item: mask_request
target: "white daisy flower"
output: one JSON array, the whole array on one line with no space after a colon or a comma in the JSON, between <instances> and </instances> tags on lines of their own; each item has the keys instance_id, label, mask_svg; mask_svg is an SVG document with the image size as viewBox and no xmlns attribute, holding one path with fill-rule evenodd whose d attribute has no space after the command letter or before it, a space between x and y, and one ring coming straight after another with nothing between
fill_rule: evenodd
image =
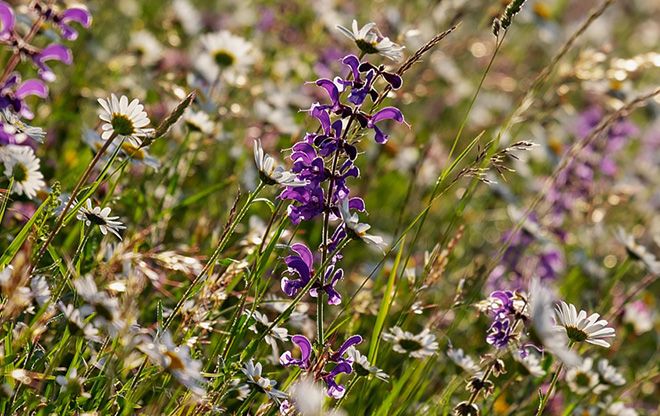
<instances>
[{"instance_id":1,"label":"white daisy flower","mask_svg":"<svg viewBox=\"0 0 660 416\"><path fill-rule=\"evenodd\" d=\"M0 159L4 166L4 175L9 178L13 177L14 181L11 192L20 195L24 195L30 198L34 198L39 190L42 190L45 186L42 173L39 171L40 165L39 159L36 157L32 148L26 146L12 145L0 147Z\"/></svg>"},{"instance_id":2,"label":"white daisy flower","mask_svg":"<svg viewBox=\"0 0 660 416\"><path fill-rule=\"evenodd\" d=\"M59 301L58 306L67 321L69 330L73 334L78 333L82 333L85 338L91 341L97 342L101 342L99 335L98 329L94 327L91 323L85 323L84 319L89 313L89 311L75 308L72 304L65 305L65 304Z\"/></svg>"},{"instance_id":3,"label":"white daisy flower","mask_svg":"<svg viewBox=\"0 0 660 416\"><path fill-rule=\"evenodd\" d=\"M174 344L169 332L165 332L162 336L157 339L139 346L138 348L154 362L172 374L176 379L196 396L203 396L205 393L204 385L207 381L201 376L202 364L199 360L192 359L189 349L186 345L178 346Z\"/></svg>"},{"instance_id":4,"label":"white daisy flower","mask_svg":"<svg viewBox=\"0 0 660 416\"><path fill-rule=\"evenodd\" d=\"M92 208L91 199L87 199L84 206L79 209L76 218L79 220L84 222L86 226L98 225L103 235L107 235L108 231L112 233L121 240L121 237L119 231L126 228L120 221L117 221L119 217L117 216L110 216L111 208L107 207L102 209L98 206Z\"/></svg>"},{"instance_id":5,"label":"white daisy flower","mask_svg":"<svg viewBox=\"0 0 660 416\"><path fill-rule=\"evenodd\" d=\"M639 335L652 330L654 327L654 312L643 300L638 300L636 301L627 303L624 308L623 322L632 325L635 333Z\"/></svg>"},{"instance_id":6,"label":"white daisy flower","mask_svg":"<svg viewBox=\"0 0 660 416\"><path fill-rule=\"evenodd\" d=\"M104 122L101 127L104 132L100 135L105 141L114 135L121 139L126 139L134 145L139 146L143 138L153 133L154 129L146 127L151 123L143 106L136 98L129 103L127 96L118 97L112 93L110 98L106 99L99 98L98 101L102 108L99 118Z\"/></svg>"},{"instance_id":7,"label":"white daisy flower","mask_svg":"<svg viewBox=\"0 0 660 416\"><path fill-rule=\"evenodd\" d=\"M447 352L447 356L457 365L467 372L477 377L482 377L483 373L480 368L480 367L473 359L473 358L464 353L463 349L456 349L450 348Z\"/></svg>"},{"instance_id":8,"label":"white daisy flower","mask_svg":"<svg viewBox=\"0 0 660 416\"><path fill-rule=\"evenodd\" d=\"M353 40L361 51L367 54L378 54L396 62L402 61L403 56L402 50L406 48L393 42L387 37L384 37L373 22L368 23L360 29L356 20L352 20L352 31L338 24L337 29L348 38Z\"/></svg>"},{"instance_id":9,"label":"white daisy flower","mask_svg":"<svg viewBox=\"0 0 660 416\"><path fill-rule=\"evenodd\" d=\"M208 34L201 36L201 43L202 51L199 55L195 63L195 67L209 83L213 83L221 78L230 84L240 84L245 82L245 75L256 59L256 53L253 45L243 38L232 34L226 30L214 33Z\"/></svg>"},{"instance_id":10,"label":"white daisy flower","mask_svg":"<svg viewBox=\"0 0 660 416\"><path fill-rule=\"evenodd\" d=\"M532 326L530 335L537 339L547 351L551 353L566 365L570 367L578 365L581 361L580 357L573 351L568 349L566 339L562 332L558 331L554 323L553 302L554 297L548 288L542 285L539 278L534 277L531 282L528 295L529 304L528 307Z\"/></svg>"},{"instance_id":11,"label":"white daisy flower","mask_svg":"<svg viewBox=\"0 0 660 416\"><path fill-rule=\"evenodd\" d=\"M207 135L209 135L213 133L215 129L215 125L206 112L202 111L195 111L188 108L184 111L183 118L184 122L186 123L191 130L195 130Z\"/></svg>"},{"instance_id":12,"label":"white daisy flower","mask_svg":"<svg viewBox=\"0 0 660 416\"><path fill-rule=\"evenodd\" d=\"M270 398L273 400L278 401L282 399L286 399L288 395L282 391L275 389L277 382L262 376L262 367L261 363L254 364L253 360L248 361L241 370L248 379L248 382L266 394Z\"/></svg>"},{"instance_id":13,"label":"white daisy flower","mask_svg":"<svg viewBox=\"0 0 660 416\"><path fill-rule=\"evenodd\" d=\"M607 386L623 386L626 382L626 381L622 374L618 371L616 367L612 366L607 359L599 359L597 366L597 370L600 377L602 383Z\"/></svg>"},{"instance_id":14,"label":"white daisy flower","mask_svg":"<svg viewBox=\"0 0 660 416\"><path fill-rule=\"evenodd\" d=\"M612 403L607 407L606 411L606 415L611 416L638 416L638 412L635 409L626 407L624 403L619 401L617 401Z\"/></svg>"},{"instance_id":15,"label":"white daisy flower","mask_svg":"<svg viewBox=\"0 0 660 416\"><path fill-rule=\"evenodd\" d=\"M383 339L394 344L393 350L402 354L407 354L414 358L421 358L434 355L439 347L435 335L431 334L429 330L425 329L417 335L407 331L403 331L398 325L389 329L388 332L383 333Z\"/></svg>"},{"instance_id":16,"label":"white daisy flower","mask_svg":"<svg viewBox=\"0 0 660 416\"><path fill-rule=\"evenodd\" d=\"M369 361L367 357L359 352L353 345L346 350L346 353L349 360L353 362L353 369L357 376L367 376L372 375L381 380L386 381L389 379L389 375L382 370L377 367L372 365Z\"/></svg>"},{"instance_id":17,"label":"white daisy flower","mask_svg":"<svg viewBox=\"0 0 660 416\"><path fill-rule=\"evenodd\" d=\"M371 227L369 224L359 223L359 216L355 213L351 214L349 207L349 202L347 197L341 203L339 207L340 215L346 227L347 232L350 236L361 240L370 245L372 245L384 252L387 247L387 245L382 237L369 234L366 233Z\"/></svg>"},{"instance_id":18,"label":"white daisy flower","mask_svg":"<svg viewBox=\"0 0 660 416\"><path fill-rule=\"evenodd\" d=\"M5 131L12 134L17 143L23 143L28 137L39 142L42 142L46 134L43 129L29 125L23 122L19 116L8 109L5 109L0 112L0 121L3 122ZM11 131L7 131L8 127Z\"/></svg>"},{"instance_id":19,"label":"white daisy flower","mask_svg":"<svg viewBox=\"0 0 660 416\"><path fill-rule=\"evenodd\" d=\"M142 65L146 66L150 66L155 64L162 58L163 48L161 44L151 32L144 30L142 30L131 34L129 45L130 49L136 52Z\"/></svg>"},{"instance_id":20,"label":"white daisy flower","mask_svg":"<svg viewBox=\"0 0 660 416\"><path fill-rule=\"evenodd\" d=\"M607 340L615 337L615 329L607 327L608 323L606 320L599 320L600 315L596 313L587 316L587 312L583 310L577 311L575 306L563 301L555 307L556 317L556 329L563 331L571 341L577 343L585 342L607 348L611 346Z\"/></svg>"},{"instance_id":21,"label":"white daisy flower","mask_svg":"<svg viewBox=\"0 0 660 416\"><path fill-rule=\"evenodd\" d=\"M251 325L248 329L257 334L263 333L265 331L270 327L271 323L266 315L258 311L250 312L252 311L244 311L248 319L253 318L255 322ZM274 350L275 355L278 356L277 349L277 341L287 341L288 337L288 329L275 325L267 334L264 338L267 344L271 346Z\"/></svg>"},{"instance_id":22,"label":"white daisy flower","mask_svg":"<svg viewBox=\"0 0 660 416\"><path fill-rule=\"evenodd\" d=\"M660 274L660 261L644 246L636 242L633 236L625 232L624 229L619 227L616 232L616 236L619 241L623 243L629 256L633 259L642 262L649 272L656 275Z\"/></svg>"},{"instance_id":23,"label":"white daisy flower","mask_svg":"<svg viewBox=\"0 0 660 416\"><path fill-rule=\"evenodd\" d=\"M261 179L265 184L272 185L278 184L283 186L296 187L306 186L309 182L298 179L295 174L286 170L282 167L277 165L274 159L269 154L265 153L260 140L255 140L253 149L255 162L257 168Z\"/></svg>"},{"instance_id":24,"label":"white daisy flower","mask_svg":"<svg viewBox=\"0 0 660 416\"><path fill-rule=\"evenodd\" d=\"M78 377L77 370L75 368L71 370L64 376L57 376L55 379L56 383L61 386L61 392L64 393L72 394L76 396L80 396L86 398L90 398L91 394L84 391L84 387L85 378L81 377Z\"/></svg>"},{"instance_id":25,"label":"white daisy flower","mask_svg":"<svg viewBox=\"0 0 660 416\"><path fill-rule=\"evenodd\" d=\"M597 374L592 371L593 360L590 358L585 358L580 366L574 367L570 369L566 372L565 378L568 386L572 392L582 395L591 392L596 389L599 384L599 379Z\"/></svg>"},{"instance_id":26,"label":"white daisy flower","mask_svg":"<svg viewBox=\"0 0 660 416\"><path fill-rule=\"evenodd\" d=\"M517 362L521 364L525 371L530 375L534 377L543 377L546 375L546 371L543 368L539 359L537 355L533 354L528 354L523 357L521 354L513 353L513 357Z\"/></svg>"},{"instance_id":27,"label":"white daisy flower","mask_svg":"<svg viewBox=\"0 0 660 416\"><path fill-rule=\"evenodd\" d=\"M98 326L106 328L111 334L115 334L118 329L124 326L120 318L120 310L119 301L115 298L110 296L104 291L99 291L91 275L86 275L83 277L73 280L73 285L80 297L95 309L96 315L93 322Z\"/></svg>"},{"instance_id":28,"label":"white daisy flower","mask_svg":"<svg viewBox=\"0 0 660 416\"><path fill-rule=\"evenodd\" d=\"M38 275L31 278L30 283L30 287L32 294L32 296L41 307L50 300L51 292L45 276L41 275Z\"/></svg>"}]
</instances>

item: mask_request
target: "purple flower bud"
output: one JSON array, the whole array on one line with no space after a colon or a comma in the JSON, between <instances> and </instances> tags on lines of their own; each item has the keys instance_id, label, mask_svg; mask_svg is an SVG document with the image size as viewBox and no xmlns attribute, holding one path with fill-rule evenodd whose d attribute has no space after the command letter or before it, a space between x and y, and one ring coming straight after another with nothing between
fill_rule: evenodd
<instances>
[{"instance_id":1,"label":"purple flower bud","mask_svg":"<svg viewBox=\"0 0 660 416\"><path fill-rule=\"evenodd\" d=\"M51 44L44 49L32 58L35 65L37 65L39 74L41 78L49 82L55 81L55 76L50 67L45 64L45 62L53 60L62 62L68 65L72 63L73 58L70 49L60 44Z\"/></svg>"}]
</instances>

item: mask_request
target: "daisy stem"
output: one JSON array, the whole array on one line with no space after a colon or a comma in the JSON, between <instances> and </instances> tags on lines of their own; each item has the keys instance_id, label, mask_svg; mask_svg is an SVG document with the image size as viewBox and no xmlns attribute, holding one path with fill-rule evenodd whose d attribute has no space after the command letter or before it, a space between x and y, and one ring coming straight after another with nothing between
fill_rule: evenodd
<instances>
[{"instance_id":1,"label":"daisy stem","mask_svg":"<svg viewBox=\"0 0 660 416\"><path fill-rule=\"evenodd\" d=\"M62 228L65 217L79 192L91 174L93 169L117 136L117 135L114 131L111 136L106 140L104 144L91 161L75 186L65 207L58 218L54 227L41 247L36 257L30 266L28 274L32 273L44 255L53 239Z\"/></svg>"},{"instance_id":2,"label":"daisy stem","mask_svg":"<svg viewBox=\"0 0 660 416\"><path fill-rule=\"evenodd\" d=\"M545 395L541 397L540 403L537 411L536 416L541 416L549 400L552 396L553 391L564 365L562 361L553 376L551 380L550 385ZM570 350L574 343L571 341L569 341L568 348Z\"/></svg>"}]
</instances>

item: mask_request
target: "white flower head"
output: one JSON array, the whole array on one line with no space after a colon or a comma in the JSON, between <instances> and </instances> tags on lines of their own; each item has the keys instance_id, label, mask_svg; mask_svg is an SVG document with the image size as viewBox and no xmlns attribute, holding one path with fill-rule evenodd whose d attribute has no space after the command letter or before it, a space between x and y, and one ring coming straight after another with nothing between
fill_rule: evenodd
<instances>
[{"instance_id":1,"label":"white flower head","mask_svg":"<svg viewBox=\"0 0 660 416\"><path fill-rule=\"evenodd\" d=\"M283 186L294 187L300 187L308 185L308 181L299 179L295 174L286 170L282 167L277 165L273 157L266 153L264 151L260 140L255 140L253 149L255 162L257 168L261 179L265 184L272 185L278 184Z\"/></svg>"},{"instance_id":2,"label":"white flower head","mask_svg":"<svg viewBox=\"0 0 660 416\"><path fill-rule=\"evenodd\" d=\"M128 98L122 95L119 99L115 94L111 94L111 97L106 99L99 98L98 101L102 108L99 117L103 122L101 127L104 132L100 135L104 140L108 140L114 135L121 139L126 139L135 146L140 146L142 139L152 134L154 130L146 127L151 123L139 99L134 99L129 103Z\"/></svg>"},{"instance_id":3,"label":"white flower head","mask_svg":"<svg viewBox=\"0 0 660 416\"><path fill-rule=\"evenodd\" d=\"M599 386L599 379L597 374L592 371L593 360L590 358L585 358L580 366L571 368L567 371L565 376L567 384L572 392L582 395L594 391Z\"/></svg>"},{"instance_id":4,"label":"white flower head","mask_svg":"<svg viewBox=\"0 0 660 416\"><path fill-rule=\"evenodd\" d=\"M544 377L546 374L537 355L531 353L523 355L516 353L512 354L514 359L521 364L525 372L534 377Z\"/></svg>"},{"instance_id":5,"label":"white flower head","mask_svg":"<svg viewBox=\"0 0 660 416\"><path fill-rule=\"evenodd\" d=\"M618 371L616 367L612 366L607 359L599 359L597 366L597 370L600 377L602 383L607 386L623 386L626 382L626 381L622 374Z\"/></svg>"},{"instance_id":6,"label":"white flower head","mask_svg":"<svg viewBox=\"0 0 660 416\"><path fill-rule=\"evenodd\" d=\"M616 401L611 403L606 410L606 415L611 416L638 416L638 412L635 409L627 407L624 403L620 401Z\"/></svg>"},{"instance_id":7,"label":"white flower head","mask_svg":"<svg viewBox=\"0 0 660 416\"><path fill-rule=\"evenodd\" d=\"M42 190L45 186L42 173L39 171L40 165L39 159L35 155L33 149L27 146L11 145L0 147L0 160L4 165L4 175L9 178L13 178L14 182L12 188L12 192L20 195L24 195L30 198L34 198L39 190Z\"/></svg>"},{"instance_id":8,"label":"white flower head","mask_svg":"<svg viewBox=\"0 0 660 416\"><path fill-rule=\"evenodd\" d=\"M206 112L202 111L195 111L188 108L183 112L183 119L190 129L198 131L204 134L209 135L213 133L215 129L215 125Z\"/></svg>"},{"instance_id":9,"label":"white flower head","mask_svg":"<svg viewBox=\"0 0 660 416\"><path fill-rule=\"evenodd\" d=\"M431 334L429 330L425 329L417 335L407 331L403 331L400 327L396 326L389 329L388 332L383 333L383 339L393 344L393 350L402 354L407 354L414 358L421 358L434 355L439 347L435 335Z\"/></svg>"},{"instance_id":10,"label":"white flower head","mask_svg":"<svg viewBox=\"0 0 660 416\"><path fill-rule=\"evenodd\" d=\"M350 346L346 351L348 358L353 364L353 371L355 371L356 375L365 377L372 375L381 380L386 381L389 379L389 375L388 375L382 370L375 366L371 364L366 356L362 354L353 346Z\"/></svg>"},{"instance_id":11,"label":"white flower head","mask_svg":"<svg viewBox=\"0 0 660 416\"><path fill-rule=\"evenodd\" d=\"M392 42L388 37L384 37L373 22L368 23L360 29L356 20L353 20L351 30L338 24L337 29L343 34L353 40L361 51L367 54L378 54L394 61L398 62L402 60L405 47Z\"/></svg>"},{"instance_id":12,"label":"white flower head","mask_svg":"<svg viewBox=\"0 0 660 416\"><path fill-rule=\"evenodd\" d=\"M450 348L447 352L447 356L457 365L467 372L477 377L482 377L483 373L479 365L469 355L465 354L463 350L459 348L457 349Z\"/></svg>"},{"instance_id":13,"label":"white flower head","mask_svg":"<svg viewBox=\"0 0 660 416\"><path fill-rule=\"evenodd\" d=\"M118 216L110 216L111 208L108 207L102 208L98 206L92 207L91 200L87 199L84 206L79 209L76 218L79 220L84 222L86 226L98 225L103 235L107 235L108 231L115 235L115 236L121 240L121 237L119 231L126 228L118 219Z\"/></svg>"},{"instance_id":14,"label":"white flower head","mask_svg":"<svg viewBox=\"0 0 660 416\"><path fill-rule=\"evenodd\" d=\"M208 82L213 83L221 78L230 84L236 85L242 83L248 70L254 63L256 59L256 52L254 46L248 41L241 37L234 35L227 31L221 31L204 35L201 38L201 45L202 51L199 55L195 63L195 69L201 73Z\"/></svg>"},{"instance_id":15,"label":"white flower head","mask_svg":"<svg viewBox=\"0 0 660 416\"><path fill-rule=\"evenodd\" d=\"M588 316L586 311L582 310L578 312L575 306L562 301L555 307L557 323L556 329L563 331L571 341L577 343L585 342L607 348L611 346L607 340L615 337L615 330L607 326L609 322L601 319L599 314L595 313Z\"/></svg>"},{"instance_id":16,"label":"white flower head","mask_svg":"<svg viewBox=\"0 0 660 416\"><path fill-rule=\"evenodd\" d=\"M553 307L554 297L548 288L541 284L540 279L534 277L531 282L528 295L529 307L529 311L532 327L532 331L546 350L551 353L569 367L573 367L579 365L581 361L580 357L573 351L568 349L566 337L556 327L553 320L554 318Z\"/></svg>"},{"instance_id":17,"label":"white flower head","mask_svg":"<svg viewBox=\"0 0 660 416\"><path fill-rule=\"evenodd\" d=\"M339 207L341 217L346 227L347 232L351 237L359 239L370 245L372 245L384 252L387 247L387 245L382 237L369 234L366 232L372 227L368 224L360 223L358 215L350 212L348 197L342 200L342 201Z\"/></svg>"},{"instance_id":18,"label":"white flower head","mask_svg":"<svg viewBox=\"0 0 660 416\"><path fill-rule=\"evenodd\" d=\"M23 122L19 116L8 109L5 109L0 112L0 122L5 125L3 127L7 133L11 133L14 137L15 143L23 143L28 137L39 142L42 142L46 134L42 128L29 125Z\"/></svg>"},{"instance_id":19,"label":"white flower head","mask_svg":"<svg viewBox=\"0 0 660 416\"><path fill-rule=\"evenodd\" d=\"M155 64L162 58L163 48L160 43L152 33L146 30L141 30L130 35L129 48L134 51L139 55L139 59L142 64L146 66L150 66Z\"/></svg>"},{"instance_id":20,"label":"white flower head","mask_svg":"<svg viewBox=\"0 0 660 416\"><path fill-rule=\"evenodd\" d=\"M262 365L258 361L255 365L252 359L248 362L247 362L241 370L248 379L249 383L257 388L273 400L278 401L282 399L286 399L289 395L279 390L275 389L277 382L262 376Z\"/></svg>"},{"instance_id":21,"label":"white flower head","mask_svg":"<svg viewBox=\"0 0 660 416\"><path fill-rule=\"evenodd\" d=\"M194 395L200 397L205 394L205 390L204 385L206 381L201 375L202 365L200 361L193 359L190 355L190 351L187 345L178 346L174 344L169 332L165 332L159 338L141 345L138 348L154 362L166 370L171 374Z\"/></svg>"}]
</instances>

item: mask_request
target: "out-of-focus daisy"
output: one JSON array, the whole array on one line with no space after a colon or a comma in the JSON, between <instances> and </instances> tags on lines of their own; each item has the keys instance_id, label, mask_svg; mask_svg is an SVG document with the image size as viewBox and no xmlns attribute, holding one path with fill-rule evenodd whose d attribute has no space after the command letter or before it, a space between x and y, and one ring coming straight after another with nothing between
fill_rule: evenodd
<instances>
[{"instance_id":1,"label":"out-of-focus daisy","mask_svg":"<svg viewBox=\"0 0 660 416\"><path fill-rule=\"evenodd\" d=\"M565 376L567 384L572 392L582 395L594 391L597 387L599 383L598 375L592 371L593 360L590 358L585 358L581 365L572 368L567 371Z\"/></svg>"},{"instance_id":2,"label":"out-of-focus daisy","mask_svg":"<svg viewBox=\"0 0 660 416\"><path fill-rule=\"evenodd\" d=\"M646 303L641 300L627 303L624 308L623 321L624 322L632 325L634 330L637 335L640 335L653 329L654 325L654 312Z\"/></svg>"},{"instance_id":3,"label":"out-of-focus daisy","mask_svg":"<svg viewBox=\"0 0 660 416\"><path fill-rule=\"evenodd\" d=\"M117 216L110 216L111 208L107 207L103 208L103 209L99 206L92 207L91 199L87 199L84 206L79 209L76 218L85 223L86 226L98 225L103 235L107 235L108 231L115 235L115 236L121 240L121 237L119 231L126 228L120 221L117 221L119 217Z\"/></svg>"},{"instance_id":4,"label":"out-of-focus daisy","mask_svg":"<svg viewBox=\"0 0 660 416\"><path fill-rule=\"evenodd\" d=\"M615 337L615 329L607 327L608 323L606 320L599 320L600 315L595 313L588 316L586 311L583 310L577 311L574 305L563 302L556 306L557 329L565 333L568 338L573 342L578 343L585 342L604 347L609 349L610 345L607 340Z\"/></svg>"},{"instance_id":5,"label":"out-of-focus daisy","mask_svg":"<svg viewBox=\"0 0 660 416\"><path fill-rule=\"evenodd\" d=\"M473 358L464 353L464 352L461 348L456 349L450 348L447 352L447 356L457 365L470 374L479 377L483 376L483 372L481 371L480 367L473 359Z\"/></svg>"},{"instance_id":6,"label":"out-of-focus daisy","mask_svg":"<svg viewBox=\"0 0 660 416\"><path fill-rule=\"evenodd\" d=\"M537 355L533 354L525 354L523 355L515 353L514 352L513 357L518 363L520 363L525 372L534 377L542 377L546 375L546 372L543 368L539 359Z\"/></svg>"},{"instance_id":7,"label":"out-of-focus daisy","mask_svg":"<svg viewBox=\"0 0 660 416\"><path fill-rule=\"evenodd\" d=\"M606 415L611 416L638 416L638 412L635 409L627 407L622 401L617 401L612 403L607 407L606 411Z\"/></svg>"},{"instance_id":8,"label":"out-of-focus daisy","mask_svg":"<svg viewBox=\"0 0 660 416\"><path fill-rule=\"evenodd\" d=\"M183 117L184 123L191 129L189 130L198 131L204 134L209 135L213 133L215 128L215 125L206 112L202 111L195 111L188 108L184 111Z\"/></svg>"},{"instance_id":9,"label":"out-of-focus daisy","mask_svg":"<svg viewBox=\"0 0 660 416\"><path fill-rule=\"evenodd\" d=\"M93 322L100 327L105 327L112 333L121 326L119 303L117 299L109 296L106 292L98 289L91 275L86 275L73 281L73 285L80 297L91 306L95 309L96 315Z\"/></svg>"},{"instance_id":10,"label":"out-of-focus daisy","mask_svg":"<svg viewBox=\"0 0 660 416\"><path fill-rule=\"evenodd\" d=\"M361 51L367 54L378 54L396 62L402 61L403 56L403 50L405 47L392 42L388 37L384 37L373 22L368 23L360 29L356 20L352 20L352 30L338 24L337 29L343 34L353 40Z\"/></svg>"},{"instance_id":11,"label":"out-of-focus daisy","mask_svg":"<svg viewBox=\"0 0 660 416\"><path fill-rule=\"evenodd\" d=\"M346 351L349 360L353 362L353 369L357 376L367 376L372 375L381 380L386 381L390 378L384 371L373 365L369 362L367 357L362 354L353 346L350 346Z\"/></svg>"},{"instance_id":12,"label":"out-of-focus daisy","mask_svg":"<svg viewBox=\"0 0 660 416\"><path fill-rule=\"evenodd\" d=\"M616 235L618 240L623 243L629 256L633 259L642 262L644 265L651 273L660 275L660 261L644 246L637 243L632 235L626 233L622 228L618 228Z\"/></svg>"},{"instance_id":13,"label":"out-of-focus daisy","mask_svg":"<svg viewBox=\"0 0 660 416\"><path fill-rule=\"evenodd\" d=\"M92 324L84 322L83 312L88 315L88 311L82 311L70 304L66 305L60 302L58 306L66 320L69 331L73 334L79 333L89 340L97 342L100 342L100 338L98 334L98 329L93 326Z\"/></svg>"},{"instance_id":14,"label":"out-of-focus daisy","mask_svg":"<svg viewBox=\"0 0 660 416\"><path fill-rule=\"evenodd\" d=\"M84 391L84 385L85 379L82 377L78 377L77 371L78 370L74 368L65 375L64 376L60 375L55 378L56 383L61 386L61 392L66 394L70 394L86 398L90 398L91 397L90 393Z\"/></svg>"},{"instance_id":15,"label":"out-of-focus daisy","mask_svg":"<svg viewBox=\"0 0 660 416\"><path fill-rule=\"evenodd\" d=\"M253 332L260 335L270 327L271 323L266 315L258 311L251 312L246 310L245 315L249 318L247 319L253 318L255 322L248 328ZM288 329L275 325L264 338L267 344L272 345L270 346L277 350L277 341L287 341L288 337Z\"/></svg>"},{"instance_id":16,"label":"out-of-focus daisy","mask_svg":"<svg viewBox=\"0 0 660 416\"><path fill-rule=\"evenodd\" d=\"M431 334L429 330L425 329L417 335L403 330L397 326L390 328L388 332L383 333L383 339L392 343L394 351L403 354L407 354L414 358L421 358L435 354L438 348L435 335Z\"/></svg>"},{"instance_id":17,"label":"out-of-focus daisy","mask_svg":"<svg viewBox=\"0 0 660 416\"><path fill-rule=\"evenodd\" d=\"M566 337L561 332L557 330L553 320L554 316L552 305L554 297L548 288L541 284L540 279L534 277L530 284L528 295L529 307L529 314L531 322L531 327L530 336L537 339L543 346L545 350L551 353L566 365L570 367L578 365L581 361L580 357L573 351L568 349Z\"/></svg>"},{"instance_id":18,"label":"out-of-focus daisy","mask_svg":"<svg viewBox=\"0 0 660 416\"><path fill-rule=\"evenodd\" d=\"M139 146L143 138L153 133L153 128L146 128L150 123L148 116L138 99L134 99L129 103L128 99L125 95L118 98L115 94L111 94L111 97L106 99L99 98L98 101L102 108L99 118L104 122L101 127L104 132L100 135L104 140L108 140L111 136L115 135L121 139L126 139L136 146Z\"/></svg>"},{"instance_id":19,"label":"out-of-focus daisy","mask_svg":"<svg viewBox=\"0 0 660 416\"><path fill-rule=\"evenodd\" d=\"M626 381L622 374L613 366L609 363L607 359L599 359L597 366L597 370L604 389L610 386L623 386L626 382Z\"/></svg>"},{"instance_id":20,"label":"out-of-focus daisy","mask_svg":"<svg viewBox=\"0 0 660 416\"><path fill-rule=\"evenodd\" d=\"M254 157L256 166L259 172L260 179L266 184L271 185L279 184L279 185L291 187L302 187L308 185L307 181L301 180L293 173L286 170L283 167L276 165L275 160L269 154L265 153L260 140L254 140Z\"/></svg>"},{"instance_id":21,"label":"out-of-focus daisy","mask_svg":"<svg viewBox=\"0 0 660 416\"><path fill-rule=\"evenodd\" d=\"M346 227L347 232L351 237L359 239L370 245L372 245L378 248L383 252L387 246L382 237L369 234L366 232L372 227L368 224L360 223L358 215L350 212L348 197L346 198L340 203L340 215Z\"/></svg>"},{"instance_id":22,"label":"out-of-focus daisy","mask_svg":"<svg viewBox=\"0 0 660 416\"><path fill-rule=\"evenodd\" d=\"M113 142L108 148L106 155L102 156L103 160L110 160L110 154L114 153L118 146L120 146L121 155L130 158L132 162L135 162L146 165L154 169L160 169L160 162L149 153L146 148L141 147L130 141L125 141L121 143ZM85 129L83 132L83 139L90 147L96 151L98 151L105 145L106 141L96 132L90 129Z\"/></svg>"},{"instance_id":23,"label":"out-of-focus daisy","mask_svg":"<svg viewBox=\"0 0 660 416\"><path fill-rule=\"evenodd\" d=\"M12 193L26 196L31 199L36 196L37 192L45 187L42 173L39 171L40 165L39 159L36 157L32 148L26 146L10 145L0 147L0 159L4 166L4 175L9 178L13 177L14 182L12 188Z\"/></svg>"},{"instance_id":24,"label":"out-of-focus daisy","mask_svg":"<svg viewBox=\"0 0 660 416\"><path fill-rule=\"evenodd\" d=\"M199 55L195 64L195 68L204 76L209 83L213 83L221 78L231 84L239 84L243 82L244 76L253 64L256 57L254 46L244 38L234 35L227 31L222 31L208 34L201 37L201 41L202 51Z\"/></svg>"},{"instance_id":25,"label":"out-of-focus daisy","mask_svg":"<svg viewBox=\"0 0 660 416\"><path fill-rule=\"evenodd\" d=\"M43 129L29 125L23 122L19 116L8 109L5 109L0 112L0 121L4 129L12 129L7 133L11 133L17 143L23 143L28 137L39 142L42 142L46 134Z\"/></svg>"},{"instance_id":26,"label":"out-of-focus daisy","mask_svg":"<svg viewBox=\"0 0 660 416\"><path fill-rule=\"evenodd\" d=\"M288 395L282 391L275 389L277 382L262 376L262 367L261 363L254 364L253 360L249 360L241 370L248 379L249 383L264 393L273 400L278 401L288 398Z\"/></svg>"},{"instance_id":27,"label":"out-of-focus daisy","mask_svg":"<svg viewBox=\"0 0 660 416\"><path fill-rule=\"evenodd\" d=\"M49 286L46 279L43 275L38 275L31 278L30 283L30 287L32 294L32 296L41 307L50 300L51 292Z\"/></svg>"},{"instance_id":28,"label":"out-of-focus daisy","mask_svg":"<svg viewBox=\"0 0 660 416\"><path fill-rule=\"evenodd\" d=\"M129 42L129 48L137 53L141 64L145 66L150 66L155 64L162 58L163 48L160 43L150 31L142 30L131 34Z\"/></svg>"},{"instance_id":29,"label":"out-of-focus daisy","mask_svg":"<svg viewBox=\"0 0 660 416\"><path fill-rule=\"evenodd\" d=\"M139 349L155 363L159 365L171 374L183 385L191 391L195 396L203 396L205 393L204 385L206 381L201 375L202 363L192 358L188 347L184 345L178 346L174 344L169 332L165 332L162 336L155 340L140 345Z\"/></svg>"}]
</instances>

